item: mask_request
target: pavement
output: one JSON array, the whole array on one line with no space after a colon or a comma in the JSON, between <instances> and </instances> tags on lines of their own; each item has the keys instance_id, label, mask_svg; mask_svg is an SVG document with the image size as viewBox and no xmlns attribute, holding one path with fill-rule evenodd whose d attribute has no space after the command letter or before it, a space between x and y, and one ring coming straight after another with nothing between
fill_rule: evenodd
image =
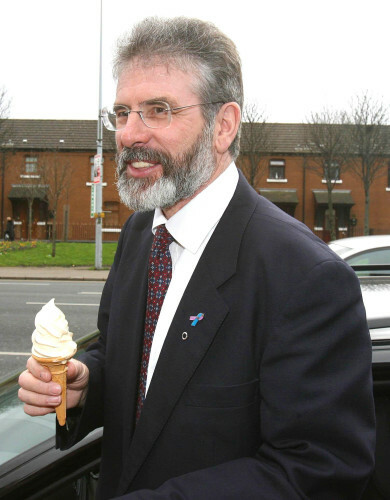
<instances>
[{"instance_id":1,"label":"pavement","mask_svg":"<svg viewBox=\"0 0 390 500\"><path fill-rule=\"evenodd\" d=\"M97 270L86 267L27 267L0 267L0 279L40 280L56 280L97 281L106 281L109 271L108 269Z\"/></svg>"}]
</instances>

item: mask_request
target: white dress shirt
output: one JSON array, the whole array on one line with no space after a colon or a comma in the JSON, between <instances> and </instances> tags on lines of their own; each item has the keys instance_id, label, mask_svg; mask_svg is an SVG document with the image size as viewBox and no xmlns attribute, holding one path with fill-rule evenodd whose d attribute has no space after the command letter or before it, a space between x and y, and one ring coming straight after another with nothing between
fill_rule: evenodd
<instances>
[{"instance_id":1,"label":"white dress shirt","mask_svg":"<svg viewBox=\"0 0 390 500\"><path fill-rule=\"evenodd\" d=\"M152 230L154 234L158 225L164 224L174 239L170 246L170 250L172 261L172 278L164 300L154 334L149 361L146 390L147 393L161 350L174 315L189 281L203 252L219 221L227 207L235 191L238 181L238 173L235 164L231 163L228 168L200 193L167 221L161 209L156 209L153 222ZM201 312L197 310L194 314Z\"/></svg>"}]
</instances>

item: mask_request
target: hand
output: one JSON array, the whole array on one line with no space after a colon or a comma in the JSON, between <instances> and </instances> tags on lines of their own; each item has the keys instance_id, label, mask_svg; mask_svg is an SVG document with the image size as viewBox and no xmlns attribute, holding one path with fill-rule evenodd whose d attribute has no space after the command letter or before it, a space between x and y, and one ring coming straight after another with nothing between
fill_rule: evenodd
<instances>
[{"instance_id":1,"label":"hand","mask_svg":"<svg viewBox=\"0 0 390 500\"><path fill-rule=\"evenodd\" d=\"M28 415L35 416L39 416L54 412L56 407L61 403L61 386L51 381L51 374L48 368L40 365L34 358L30 357L27 362L27 369L19 376L19 382L20 388L18 394L19 399L24 403L24 410ZM89 375L89 371L86 365L77 360L73 359L68 362L67 379L67 407L70 408L82 405L85 398L88 385Z\"/></svg>"}]
</instances>

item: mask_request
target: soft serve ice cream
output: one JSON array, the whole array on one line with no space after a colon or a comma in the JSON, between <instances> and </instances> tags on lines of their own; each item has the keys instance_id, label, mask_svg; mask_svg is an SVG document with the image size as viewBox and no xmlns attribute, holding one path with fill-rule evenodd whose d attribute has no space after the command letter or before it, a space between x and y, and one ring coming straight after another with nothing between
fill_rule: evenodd
<instances>
[{"instance_id":1,"label":"soft serve ice cream","mask_svg":"<svg viewBox=\"0 0 390 500\"><path fill-rule=\"evenodd\" d=\"M55 304L52 298L37 314L35 320L35 329L32 335L32 355L41 365L49 368L52 377L52 381L61 385L61 402L55 409L59 425L64 426L66 422L66 404L67 382L66 376L68 367L68 361L75 353L77 349L77 345L72 339L73 334L69 330L68 323L63 313Z\"/></svg>"},{"instance_id":2,"label":"soft serve ice cream","mask_svg":"<svg viewBox=\"0 0 390 500\"><path fill-rule=\"evenodd\" d=\"M37 314L35 320L35 329L32 335L32 354L38 358L71 358L75 353L77 349L77 345L72 339L73 333L69 332L68 323L63 312L55 305L53 297Z\"/></svg>"}]
</instances>

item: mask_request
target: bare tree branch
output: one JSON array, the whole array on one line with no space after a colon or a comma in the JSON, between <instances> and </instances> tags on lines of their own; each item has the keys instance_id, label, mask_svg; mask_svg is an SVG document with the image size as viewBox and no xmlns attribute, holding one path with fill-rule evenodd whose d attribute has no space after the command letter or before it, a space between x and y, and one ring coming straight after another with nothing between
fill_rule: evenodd
<instances>
[{"instance_id":1,"label":"bare tree branch","mask_svg":"<svg viewBox=\"0 0 390 500\"><path fill-rule=\"evenodd\" d=\"M349 140L353 153L350 161L351 169L354 174L362 183L365 195L364 234L368 235L370 226L369 222L370 202L370 189L375 179L385 174L388 164L388 157L390 146L390 137L388 108L381 102L375 100L366 93L362 95L357 96L352 104L349 116L349 120L352 125L349 129L350 133Z\"/></svg>"},{"instance_id":2,"label":"bare tree branch","mask_svg":"<svg viewBox=\"0 0 390 500\"><path fill-rule=\"evenodd\" d=\"M271 125L266 123L266 118L263 111L259 110L256 104L250 103L245 106L243 113L243 124L241 136L241 152L237 162L250 184L255 188L262 177L266 168L266 164L265 157L269 149L270 135Z\"/></svg>"},{"instance_id":3,"label":"bare tree branch","mask_svg":"<svg viewBox=\"0 0 390 500\"><path fill-rule=\"evenodd\" d=\"M347 135L346 116L345 112L335 111L331 111L326 109L319 113L313 113L309 119L306 129L305 145L310 154L307 168L311 170L325 180L328 193L328 215L329 227L331 239L336 239L335 211L333 208L333 203L332 192L341 175L349 166L348 162L350 153L346 139Z\"/></svg>"},{"instance_id":4,"label":"bare tree branch","mask_svg":"<svg viewBox=\"0 0 390 500\"><path fill-rule=\"evenodd\" d=\"M47 151L41 156L39 164L39 171L41 179L47 188L47 196L49 207L53 215L52 238L52 257L56 256L57 218L58 206L61 199L66 196L70 186L72 171L70 163L58 150L53 151Z\"/></svg>"},{"instance_id":5,"label":"bare tree branch","mask_svg":"<svg viewBox=\"0 0 390 500\"><path fill-rule=\"evenodd\" d=\"M13 145L11 138L11 129L8 118L10 106L10 100L7 95L5 88L0 88L0 140L1 162L1 216L1 237L4 233L4 200L5 176L8 165L6 158L8 152L12 151Z\"/></svg>"}]
</instances>

